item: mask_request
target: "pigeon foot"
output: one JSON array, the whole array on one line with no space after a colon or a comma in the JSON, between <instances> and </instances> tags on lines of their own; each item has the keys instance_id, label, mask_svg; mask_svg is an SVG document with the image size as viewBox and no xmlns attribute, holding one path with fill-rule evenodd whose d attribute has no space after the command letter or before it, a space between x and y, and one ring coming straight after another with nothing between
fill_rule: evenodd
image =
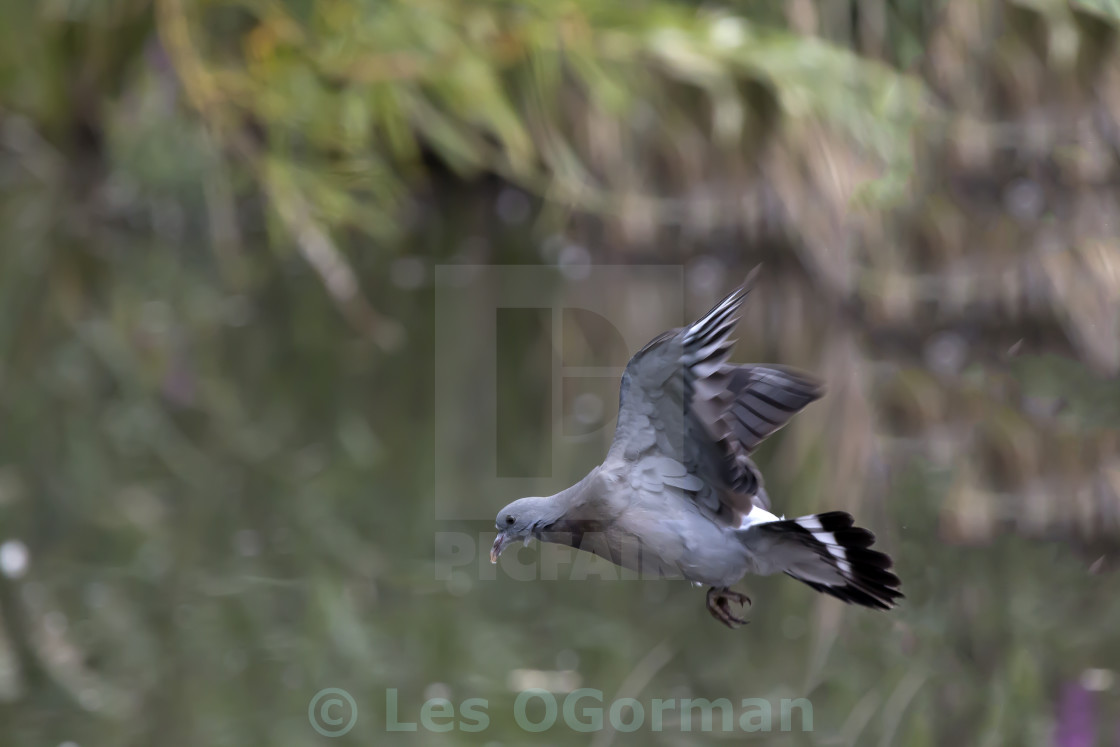
<instances>
[{"instance_id":1,"label":"pigeon foot","mask_svg":"<svg viewBox=\"0 0 1120 747\"><path fill-rule=\"evenodd\" d=\"M752 605L751 599L747 595L725 588L711 587L707 593L707 608L714 618L733 630L741 625L746 624L748 621L732 614L729 604L731 600L740 605Z\"/></svg>"}]
</instances>

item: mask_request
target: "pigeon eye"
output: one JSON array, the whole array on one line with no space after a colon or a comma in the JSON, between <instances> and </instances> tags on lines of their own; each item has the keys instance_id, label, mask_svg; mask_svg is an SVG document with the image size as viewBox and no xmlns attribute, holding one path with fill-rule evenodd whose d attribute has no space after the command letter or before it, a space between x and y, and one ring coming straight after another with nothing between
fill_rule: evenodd
<instances>
[{"instance_id":1,"label":"pigeon eye","mask_svg":"<svg viewBox=\"0 0 1120 747\"><path fill-rule=\"evenodd\" d=\"M511 515L507 515L506 520L505 520L507 525L511 525L515 522L515 518Z\"/></svg>"}]
</instances>

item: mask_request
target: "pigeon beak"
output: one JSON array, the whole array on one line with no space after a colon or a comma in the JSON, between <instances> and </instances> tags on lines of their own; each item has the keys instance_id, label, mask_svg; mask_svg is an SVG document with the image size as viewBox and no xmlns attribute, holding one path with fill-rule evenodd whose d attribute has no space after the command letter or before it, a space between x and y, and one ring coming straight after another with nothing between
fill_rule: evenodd
<instances>
[{"instance_id":1,"label":"pigeon beak","mask_svg":"<svg viewBox=\"0 0 1120 747\"><path fill-rule=\"evenodd\" d=\"M508 540L507 536L503 533L499 533L496 538L490 552L490 560L492 564L496 564L503 549Z\"/></svg>"}]
</instances>

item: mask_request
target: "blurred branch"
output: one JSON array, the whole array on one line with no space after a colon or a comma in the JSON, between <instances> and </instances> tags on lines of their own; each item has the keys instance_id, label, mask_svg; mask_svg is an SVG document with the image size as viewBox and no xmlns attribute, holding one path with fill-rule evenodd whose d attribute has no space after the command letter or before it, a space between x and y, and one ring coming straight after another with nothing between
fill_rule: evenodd
<instances>
[{"instance_id":1,"label":"blurred branch","mask_svg":"<svg viewBox=\"0 0 1120 747\"><path fill-rule=\"evenodd\" d=\"M220 101L222 97L191 41L190 24L181 0L158 0L163 37L178 68L189 97L210 124L216 138L232 142L235 151L248 158L261 178L268 196L304 258L320 277L329 295L352 325L383 349L391 349L400 344L403 332L399 325L377 313L361 293L355 273L331 239L327 229L314 218L307 200L277 161L260 156L232 118L225 117ZM222 238L237 236L235 219L224 230ZM229 202L228 196L215 207Z\"/></svg>"},{"instance_id":2,"label":"blurred branch","mask_svg":"<svg viewBox=\"0 0 1120 747\"><path fill-rule=\"evenodd\" d=\"M401 343L403 332L399 324L378 314L360 292L358 278L321 224L312 217L310 207L289 176L279 164L266 164L263 170L266 191L273 205L303 257L319 275L327 292L353 326L385 350L391 350Z\"/></svg>"},{"instance_id":3,"label":"blurred branch","mask_svg":"<svg viewBox=\"0 0 1120 747\"><path fill-rule=\"evenodd\" d=\"M619 687L612 700L612 703L624 698L637 698L649 683L671 660L673 656L673 651L666 641L662 641L651 649L633 668ZM616 731L612 723L607 723L600 729L591 742L591 747L607 747L614 742Z\"/></svg>"}]
</instances>

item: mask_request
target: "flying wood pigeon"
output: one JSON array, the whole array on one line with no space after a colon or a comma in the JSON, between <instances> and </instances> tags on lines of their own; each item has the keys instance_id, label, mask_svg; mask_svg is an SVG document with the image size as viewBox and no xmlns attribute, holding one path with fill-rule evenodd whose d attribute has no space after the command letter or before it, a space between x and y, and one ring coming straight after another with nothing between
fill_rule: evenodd
<instances>
[{"instance_id":1,"label":"flying wood pigeon","mask_svg":"<svg viewBox=\"0 0 1120 747\"><path fill-rule=\"evenodd\" d=\"M622 377L616 434L605 461L575 485L553 496L519 498L497 514L498 535L490 555L493 563L510 542L533 538L573 546L599 555L624 568L710 585L706 603L712 615L730 628L746 622L732 613L729 602L750 604L749 597L729 589L746 573L766 575L782 572L842 601L888 610L903 596L889 556L869 548L875 539L869 531L854 526L851 514L834 511L787 520L771 513L761 474L749 456L758 444L822 394L821 386L808 375L772 365L732 365L727 363L738 312L755 273L694 324L662 333L633 356Z\"/></svg>"}]
</instances>

